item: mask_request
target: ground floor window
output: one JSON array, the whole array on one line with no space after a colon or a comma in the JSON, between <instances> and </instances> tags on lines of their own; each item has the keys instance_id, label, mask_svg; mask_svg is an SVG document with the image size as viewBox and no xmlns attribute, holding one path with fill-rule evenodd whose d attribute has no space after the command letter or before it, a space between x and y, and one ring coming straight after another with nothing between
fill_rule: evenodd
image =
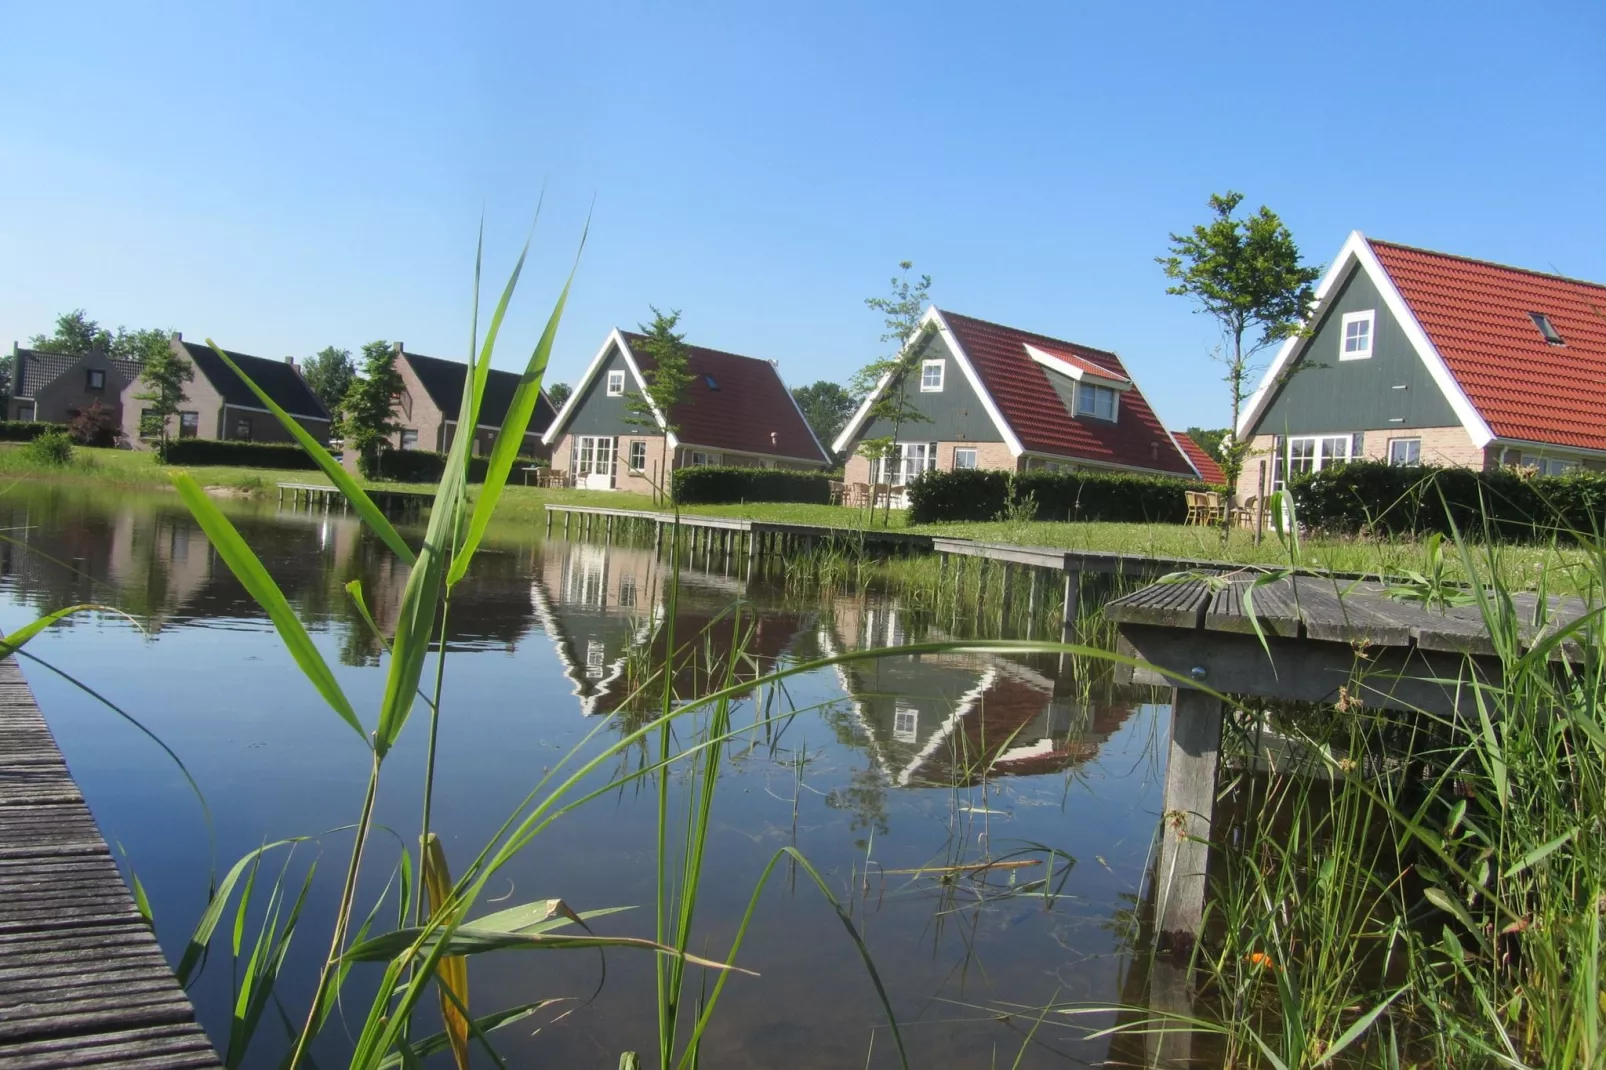
<instances>
[{"instance_id":1,"label":"ground floor window","mask_svg":"<svg viewBox=\"0 0 1606 1070\"><path fill-rule=\"evenodd\" d=\"M1539 475L1551 476L1561 475L1579 468L1579 463L1575 461L1539 455L1521 454L1521 466L1525 468L1534 468Z\"/></svg>"},{"instance_id":2,"label":"ground floor window","mask_svg":"<svg viewBox=\"0 0 1606 1070\"><path fill-rule=\"evenodd\" d=\"M977 468L978 457L976 448L969 448L955 447L953 454L953 470Z\"/></svg>"},{"instance_id":3,"label":"ground floor window","mask_svg":"<svg viewBox=\"0 0 1606 1070\"><path fill-rule=\"evenodd\" d=\"M723 464L723 455L699 451L691 451L689 465L693 467L706 466L719 466Z\"/></svg>"},{"instance_id":4,"label":"ground floor window","mask_svg":"<svg viewBox=\"0 0 1606 1070\"><path fill-rule=\"evenodd\" d=\"M242 417L237 419L235 427L235 438L239 440L248 441L252 440L252 422L249 417Z\"/></svg>"},{"instance_id":5,"label":"ground floor window","mask_svg":"<svg viewBox=\"0 0 1606 1070\"><path fill-rule=\"evenodd\" d=\"M612 477L614 468L614 453L615 439L607 436L578 436L576 445L575 472L577 476L591 476Z\"/></svg>"},{"instance_id":6,"label":"ground floor window","mask_svg":"<svg viewBox=\"0 0 1606 1070\"><path fill-rule=\"evenodd\" d=\"M937 442L900 442L895 445L893 458L889 462L879 458L872 463L872 482L902 486L911 482L923 472L936 469L937 463Z\"/></svg>"},{"instance_id":7,"label":"ground floor window","mask_svg":"<svg viewBox=\"0 0 1606 1070\"><path fill-rule=\"evenodd\" d=\"M179 438L193 438L198 436L198 412L193 412L178 412L179 422ZM142 424L146 418L146 414L150 414L149 418L155 420L154 414L149 409L142 413Z\"/></svg>"},{"instance_id":8,"label":"ground floor window","mask_svg":"<svg viewBox=\"0 0 1606 1070\"><path fill-rule=\"evenodd\" d=\"M1339 435L1293 436L1287 440L1285 475L1319 471L1331 465L1347 462L1351 459L1353 437L1348 434ZM1281 490L1281 481L1277 487Z\"/></svg>"},{"instance_id":9,"label":"ground floor window","mask_svg":"<svg viewBox=\"0 0 1606 1070\"><path fill-rule=\"evenodd\" d=\"M647 445L644 440L635 440L629 443L628 466L632 471L641 472L645 470Z\"/></svg>"},{"instance_id":10,"label":"ground floor window","mask_svg":"<svg viewBox=\"0 0 1606 1070\"><path fill-rule=\"evenodd\" d=\"M1396 466L1415 466L1421 464L1421 438L1399 438L1389 440L1389 450L1388 459L1390 464Z\"/></svg>"},{"instance_id":11,"label":"ground floor window","mask_svg":"<svg viewBox=\"0 0 1606 1070\"><path fill-rule=\"evenodd\" d=\"M411 429L403 428L400 433L400 449L416 449L418 441L418 433L416 429Z\"/></svg>"}]
</instances>

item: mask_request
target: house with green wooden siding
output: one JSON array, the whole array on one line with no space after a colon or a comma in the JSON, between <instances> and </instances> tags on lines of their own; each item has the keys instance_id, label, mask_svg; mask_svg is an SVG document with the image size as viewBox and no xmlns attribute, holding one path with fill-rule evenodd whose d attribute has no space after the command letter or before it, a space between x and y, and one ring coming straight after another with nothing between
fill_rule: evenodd
<instances>
[{"instance_id":1,"label":"house with green wooden siding","mask_svg":"<svg viewBox=\"0 0 1606 1070\"><path fill-rule=\"evenodd\" d=\"M1354 231L1320 282L1308 330L1282 346L1242 414L1236 433L1251 446L1237 489L1241 500L1282 488L1288 473L1307 472L1358 459L1485 469L1513 465L1553 474L1575 468L1606 469L1606 286L1372 239Z\"/></svg>"},{"instance_id":2,"label":"house with green wooden siding","mask_svg":"<svg viewBox=\"0 0 1606 1070\"><path fill-rule=\"evenodd\" d=\"M845 476L848 482L883 483L902 488L924 471L980 468L1016 471L1044 469L1092 469L1199 478L1199 472L1158 419L1117 354L935 308L926 311L906 375L896 384L884 378L863 401L833 445L837 455L846 457ZM919 414L898 424L870 413L875 400L889 388L903 391L908 410ZM889 462L864 456L863 443L874 439L892 439L897 453Z\"/></svg>"},{"instance_id":3,"label":"house with green wooden siding","mask_svg":"<svg viewBox=\"0 0 1606 1070\"><path fill-rule=\"evenodd\" d=\"M578 488L646 492L665 485L675 469L692 466L772 467L815 471L830 466L830 457L814 435L772 361L690 345L687 360L691 380L681 401L667 414L654 411L648 416L633 411L632 398L644 398L654 365L640 334L616 329L612 330L542 437L554 470L568 473Z\"/></svg>"}]
</instances>

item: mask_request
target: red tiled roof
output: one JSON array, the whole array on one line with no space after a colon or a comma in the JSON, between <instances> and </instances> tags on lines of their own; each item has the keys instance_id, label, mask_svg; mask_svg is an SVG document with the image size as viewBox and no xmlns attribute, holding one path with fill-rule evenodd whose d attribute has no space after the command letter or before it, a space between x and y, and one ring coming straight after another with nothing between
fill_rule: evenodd
<instances>
[{"instance_id":1,"label":"red tiled roof","mask_svg":"<svg viewBox=\"0 0 1606 1070\"><path fill-rule=\"evenodd\" d=\"M694 377L683 399L671 413L671 422L679 427L676 438L689 445L829 463L830 459L815 440L774 365L765 360L692 346L687 363ZM644 349L645 335L622 331L643 374L657 365Z\"/></svg>"},{"instance_id":2,"label":"red tiled roof","mask_svg":"<svg viewBox=\"0 0 1606 1070\"><path fill-rule=\"evenodd\" d=\"M1497 437L1606 451L1606 286L1373 240L1369 245L1464 392ZM1566 344L1547 344L1530 315L1533 311L1546 315Z\"/></svg>"},{"instance_id":3,"label":"red tiled roof","mask_svg":"<svg viewBox=\"0 0 1606 1070\"><path fill-rule=\"evenodd\" d=\"M1045 346L1033 345L1038 350L1075 367L1084 372L1115 381L1131 383L1131 379L1122 372L1095 362L1072 352L1052 349Z\"/></svg>"},{"instance_id":4,"label":"red tiled roof","mask_svg":"<svg viewBox=\"0 0 1606 1070\"><path fill-rule=\"evenodd\" d=\"M1217 485L1224 485L1226 481L1225 475L1218 462L1201 446L1183 432L1173 431L1172 435L1177 444L1197 469L1202 480L1207 483Z\"/></svg>"},{"instance_id":5,"label":"red tiled roof","mask_svg":"<svg viewBox=\"0 0 1606 1070\"><path fill-rule=\"evenodd\" d=\"M1130 381L1130 377L1115 354L944 311L942 315L1003 416L1026 450L1114 465L1162 471L1192 478L1193 470L1170 439L1136 385L1121 394L1117 422L1073 418L1048 379L1048 370L1029 357L1027 344L1092 365L1097 375L1115 373Z\"/></svg>"}]
</instances>

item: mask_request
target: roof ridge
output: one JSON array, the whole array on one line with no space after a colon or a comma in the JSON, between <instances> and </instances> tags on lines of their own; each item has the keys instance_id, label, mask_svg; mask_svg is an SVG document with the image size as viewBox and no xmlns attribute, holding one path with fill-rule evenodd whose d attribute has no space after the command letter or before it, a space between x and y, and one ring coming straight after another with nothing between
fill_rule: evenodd
<instances>
[{"instance_id":1,"label":"roof ridge","mask_svg":"<svg viewBox=\"0 0 1606 1070\"><path fill-rule=\"evenodd\" d=\"M771 359L750 356L713 348L695 343L687 342L686 345L691 349L715 355L757 362L775 368L775 362ZM634 331L618 328L620 334L628 340L648 338L647 335L639 331Z\"/></svg>"},{"instance_id":2,"label":"roof ridge","mask_svg":"<svg viewBox=\"0 0 1606 1070\"><path fill-rule=\"evenodd\" d=\"M1085 344L1020 328L954 311L933 305L939 314L945 317L951 316L985 326L1043 340L1052 344L1086 350L1114 358L1118 363L1121 359L1116 352Z\"/></svg>"},{"instance_id":3,"label":"roof ridge","mask_svg":"<svg viewBox=\"0 0 1606 1070\"><path fill-rule=\"evenodd\" d=\"M1599 289L1606 289L1606 283L1598 282L1553 272L1546 272L1491 260L1452 253L1381 239L1367 237L1365 241L1374 246L1382 246L1491 268Z\"/></svg>"}]
</instances>

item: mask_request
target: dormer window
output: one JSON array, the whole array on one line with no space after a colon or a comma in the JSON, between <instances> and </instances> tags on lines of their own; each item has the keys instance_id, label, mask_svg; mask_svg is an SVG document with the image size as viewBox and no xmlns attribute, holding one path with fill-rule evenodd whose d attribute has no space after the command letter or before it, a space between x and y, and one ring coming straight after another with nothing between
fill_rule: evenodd
<instances>
[{"instance_id":1,"label":"dormer window","mask_svg":"<svg viewBox=\"0 0 1606 1070\"><path fill-rule=\"evenodd\" d=\"M1565 344L1564 340L1545 314L1537 312L1528 312L1531 318L1546 342L1551 345L1560 346Z\"/></svg>"},{"instance_id":2,"label":"dormer window","mask_svg":"<svg viewBox=\"0 0 1606 1070\"><path fill-rule=\"evenodd\" d=\"M1117 413L1117 391L1110 387L1083 382L1077 386L1077 415L1115 422Z\"/></svg>"},{"instance_id":3,"label":"dormer window","mask_svg":"<svg viewBox=\"0 0 1606 1070\"><path fill-rule=\"evenodd\" d=\"M1342 331L1341 346L1339 360L1353 360L1369 358L1373 352L1373 344L1375 320L1375 309L1344 314L1341 321Z\"/></svg>"},{"instance_id":4,"label":"dormer window","mask_svg":"<svg viewBox=\"0 0 1606 1070\"><path fill-rule=\"evenodd\" d=\"M621 370L607 372L606 389L606 395L610 397L622 396L624 392L625 373Z\"/></svg>"},{"instance_id":5,"label":"dormer window","mask_svg":"<svg viewBox=\"0 0 1606 1070\"><path fill-rule=\"evenodd\" d=\"M922 392L941 392L944 386L945 370L945 359L932 359L923 361L920 388Z\"/></svg>"}]
</instances>

